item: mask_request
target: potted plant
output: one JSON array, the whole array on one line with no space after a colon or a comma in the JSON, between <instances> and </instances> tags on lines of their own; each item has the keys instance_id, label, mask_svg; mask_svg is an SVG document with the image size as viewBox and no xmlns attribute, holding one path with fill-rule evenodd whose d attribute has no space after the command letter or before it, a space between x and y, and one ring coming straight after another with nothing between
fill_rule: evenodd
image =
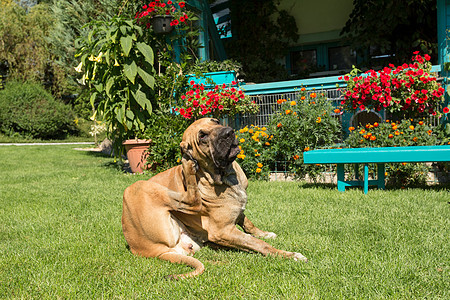
<instances>
[{"instance_id":1,"label":"potted plant","mask_svg":"<svg viewBox=\"0 0 450 300\"><path fill-rule=\"evenodd\" d=\"M231 86L225 84L217 85L212 89L208 89L202 84L197 84L192 80L190 83L191 87L181 98L183 102L175 110L182 116L187 119L198 119L204 117L211 116L218 119L226 117L232 117L238 114L255 113L259 110L257 104L238 87L236 82L232 81Z\"/></svg>"},{"instance_id":2,"label":"potted plant","mask_svg":"<svg viewBox=\"0 0 450 300\"><path fill-rule=\"evenodd\" d=\"M148 28L152 28L155 33L162 34L170 33L174 27L185 22L189 19L188 15L184 10L186 4L184 1L174 0L156 0L142 6L142 10L136 13L135 18L141 22L146 24Z\"/></svg>"},{"instance_id":3,"label":"potted plant","mask_svg":"<svg viewBox=\"0 0 450 300\"><path fill-rule=\"evenodd\" d=\"M108 138L112 139L115 155L120 157L122 150L122 141L139 138L142 134L156 104L154 93L155 78L153 49L145 42L144 30L133 21L119 17L115 17L108 21L97 21L89 24L90 34L77 40L79 50L76 55L82 59L76 70L82 74L81 83L88 87L91 94L90 101L94 110L93 119L98 119L105 124ZM131 144L127 143L127 147Z\"/></svg>"}]
</instances>

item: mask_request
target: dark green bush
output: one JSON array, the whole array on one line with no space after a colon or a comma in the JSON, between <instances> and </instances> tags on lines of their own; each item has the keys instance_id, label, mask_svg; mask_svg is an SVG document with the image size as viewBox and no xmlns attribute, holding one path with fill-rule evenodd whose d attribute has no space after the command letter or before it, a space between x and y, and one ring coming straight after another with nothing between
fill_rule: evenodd
<instances>
[{"instance_id":1,"label":"dark green bush","mask_svg":"<svg viewBox=\"0 0 450 300\"><path fill-rule=\"evenodd\" d=\"M77 133L74 114L70 107L57 100L40 85L33 83L10 82L5 85L5 89L0 91L0 131L9 134L19 134L28 137L46 139L54 139L63 138L69 133Z\"/></svg>"}]
</instances>

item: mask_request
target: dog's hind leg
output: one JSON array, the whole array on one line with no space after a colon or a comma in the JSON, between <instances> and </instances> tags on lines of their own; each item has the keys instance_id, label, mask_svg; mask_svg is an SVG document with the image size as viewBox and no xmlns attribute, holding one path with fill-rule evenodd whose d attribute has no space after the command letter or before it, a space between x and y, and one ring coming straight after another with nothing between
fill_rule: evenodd
<instances>
[{"instance_id":1,"label":"dog's hind leg","mask_svg":"<svg viewBox=\"0 0 450 300\"><path fill-rule=\"evenodd\" d=\"M204 265L200 261L193 257L174 252L167 252L162 254L157 258L164 260L169 261L173 263L184 264L194 268L194 271L188 273L182 274L177 274L169 275L168 278L171 279L176 280L188 278L200 275L204 272Z\"/></svg>"}]
</instances>

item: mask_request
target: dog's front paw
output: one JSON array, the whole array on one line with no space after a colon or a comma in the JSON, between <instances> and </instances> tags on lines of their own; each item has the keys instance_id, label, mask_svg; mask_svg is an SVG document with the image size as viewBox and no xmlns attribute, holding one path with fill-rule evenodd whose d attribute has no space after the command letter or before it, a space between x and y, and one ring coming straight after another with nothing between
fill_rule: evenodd
<instances>
[{"instance_id":1,"label":"dog's front paw","mask_svg":"<svg viewBox=\"0 0 450 300\"><path fill-rule=\"evenodd\" d=\"M300 253L296 253L294 252L292 257L295 261L299 261L307 263L308 261L308 259Z\"/></svg>"},{"instance_id":2,"label":"dog's front paw","mask_svg":"<svg viewBox=\"0 0 450 300\"><path fill-rule=\"evenodd\" d=\"M196 160L190 159L187 158L183 156L182 161L183 168L187 174L188 175L195 175L198 170L198 164Z\"/></svg>"},{"instance_id":3,"label":"dog's front paw","mask_svg":"<svg viewBox=\"0 0 450 300\"><path fill-rule=\"evenodd\" d=\"M260 236L263 238L270 239L274 239L278 236L275 233L271 232L262 232L264 233Z\"/></svg>"}]
</instances>

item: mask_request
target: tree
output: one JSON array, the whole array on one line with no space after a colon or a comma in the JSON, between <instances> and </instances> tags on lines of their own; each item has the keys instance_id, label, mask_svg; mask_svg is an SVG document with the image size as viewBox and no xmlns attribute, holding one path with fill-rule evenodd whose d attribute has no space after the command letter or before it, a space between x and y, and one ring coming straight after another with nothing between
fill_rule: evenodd
<instances>
[{"instance_id":1,"label":"tree","mask_svg":"<svg viewBox=\"0 0 450 300\"><path fill-rule=\"evenodd\" d=\"M341 33L350 41L354 49L358 51L361 55L367 54L367 51L372 47L372 56L377 55L392 55L382 64L390 63L399 64L410 60L413 52L418 50L423 53L427 53L433 56L436 52L437 34L437 25L436 0L407 0L403 1L389 0L353 0L354 8L346 24ZM375 62L369 58L369 65Z\"/></svg>"}]
</instances>

